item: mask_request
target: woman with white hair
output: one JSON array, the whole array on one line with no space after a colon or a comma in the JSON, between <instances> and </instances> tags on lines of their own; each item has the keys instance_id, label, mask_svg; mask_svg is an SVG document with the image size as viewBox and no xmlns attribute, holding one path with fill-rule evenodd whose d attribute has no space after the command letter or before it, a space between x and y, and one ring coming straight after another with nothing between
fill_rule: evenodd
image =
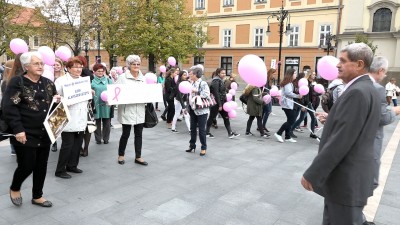
<instances>
[{"instance_id":1,"label":"woman with white hair","mask_svg":"<svg viewBox=\"0 0 400 225\"><path fill-rule=\"evenodd\" d=\"M199 137L201 145L201 149L200 156L205 156L207 148L206 137L206 125L207 119L209 112L209 108L200 108L196 107L195 98L199 97L202 98L206 98L210 97L210 90L207 83L201 79L203 73L203 69L197 65L190 68L189 73L189 79L193 82L192 87L193 85L192 91L189 97L189 101L190 105L189 109L190 121L190 128L191 138L189 142L189 149L185 151L189 153L191 152L195 152L196 147L197 131L197 126L199 131Z\"/></svg>"},{"instance_id":2,"label":"woman with white hair","mask_svg":"<svg viewBox=\"0 0 400 225\"><path fill-rule=\"evenodd\" d=\"M13 77L9 82L3 98L2 108L4 118L15 136L10 138L11 143L15 148L18 166L14 173L13 179L10 188L10 198L13 204L17 206L22 206L21 186L25 179L33 173L32 198L31 203L43 207L51 207L52 203L43 197L43 188L47 170L47 164L51 142L43 124L51 105L53 98L60 99L60 96L56 95L56 88L53 82L42 76L44 69L44 64L40 53L36 52L28 52L22 54L20 58L25 73Z\"/></svg>"},{"instance_id":3,"label":"woman with white hair","mask_svg":"<svg viewBox=\"0 0 400 225\"><path fill-rule=\"evenodd\" d=\"M118 163L122 165L125 163L125 151L126 147L130 134L132 126L134 127L134 133L135 163L146 166L149 164L141 158L142 142L142 136L144 124L145 116L145 103L137 103L135 104L124 104L118 106L118 120L122 125L122 133L119 144L118 153ZM125 84L130 86L133 88L143 84L145 81L144 77L140 70L140 66L141 60L138 55L129 55L126 59L126 64L128 68L124 73L120 75L116 83L117 84Z\"/></svg>"}]
</instances>

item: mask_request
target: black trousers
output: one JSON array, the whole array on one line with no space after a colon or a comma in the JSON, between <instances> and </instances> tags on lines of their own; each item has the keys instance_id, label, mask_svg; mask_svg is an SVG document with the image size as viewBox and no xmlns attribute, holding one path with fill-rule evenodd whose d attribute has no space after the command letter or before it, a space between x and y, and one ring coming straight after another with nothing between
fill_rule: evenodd
<instances>
[{"instance_id":1,"label":"black trousers","mask_svg":"<svg viewBox=\"0 0 400 225\"><path fill-rule=\"evenodd\" d=\"M201 145L201 150L207 150L206 133L206 126L207 118L208 114L198 115L197 116L191 108L189 112L190 116L190 130L191 137L189 143L189 147L190 149L194 149L196 148L197 134L197 127L199 131L199 137Z\"/></svg>"},{"instance_id":2,"label":"black trousers","mask_svg":"<svg viewBox=\"0 0 400 225\"><path fill-rule=\"evenodd\" d=\"M246 133L250 132L252 123L255 118L257 119L257 126L259 129L261 135L264 135L264 130L262 124L262 120L261 116L249 116L247 123L246 129Z\"/></svg>"},{"instance_id":3,"label":"black trousers","mask_svg":"<svg viewBox=\"0 0 400 225\"><path fill-rule=\"evenodd\" d=\"M291 128L294 123L295 123L297 115L295 110L283 108L284 111L286 115L287 119L287 120L281 127L278 131L277 133L278 135L282 135L283 131L285 131L285 139L289 139L291 138L290 134L291 132Z\"/></svg>"},{"instance_id":4,"label":"black trousers","mask_svg":"<svg viewBox=\"0 0 400 225\"><path fill-rule=\"evenodd\" d=\"M46 145L44 146L36 147L14 146L17 157L18 166L14 173L13 179L10 188L13 191L20 191L22 184L29 175L33 173L32 180L33 178L32 197L34 199L38 199L42 197L43 193L43 188L47 170L47 166L50 148L50 145Z\"/></svg>"},{"instance_id":5,"label":"black trousers","mask_svg":"<svg viewBox=\"0 0 400 225\"><path fill-rule=\"evenodd\" d=\"M324 204L323 221L322 225L362 225L364 221L362 212L363 208L362 206L356 207L358 206L347 206L339 204L329 201L325 199Z\"/></svg>"},{"instance_id":6,"label":"black trousers","mask_svg":"<svg viewBox=\"0 0 400 225\"><path fill-rule=\"evenodd\" d=\"M110 118L98 118L100 119L96 119L96 124L97 128L95 132L94 131L96 143L97 142L101 142L102 138L105 141L109 141L110 134L111 120ZM102 125L104 126L101 126Z\"/></svg>"},{"instance_id":7,"label":"black trousers","mask_svg":"<svg viewBox=\"0 0 400 225\"><path fill-rule=\"evenodd\" d=\"M168 106L167 117L167 121L165 122L169 123L172 123L173 118L175 114L175 109L174 100L172 100L174 99L170 100L167 102Z\"/></svg>"},{"instance_id":8,"label":"black trousers","mask_svg":"<svg viewBox=\"0 0 400 225\"><path fill-rule=\"evenodd\" d=\"M144 124L135 124L137 125L133 125L134 129L134 140L135 154L135 158L141 158L142 142L142 136ZM122 133L119 144L118 152L119 156L123 156L125 155L125 151L130 134L132 125L122 124Z\"/></svg>"},{"instance_id":9,"label":"black trousers","mask_svg":"<svg viewBox=\"0 0 400 225\"><path fill-rule=\"evenodd\" d=\"M223 110L219 111L218 109L218 105L214 105L216 106L210 107L210 114L208 120L207 119L206 133L208 133L210 132L210 128L219 113L223 119L224 123L225 126L229 136L232 132L230 124L229 117L227 112Z\"/></svg>"},{"instance_id":10,"label":"black trousers","mask_svg":"<svg viewBox=\"0 0 400 225\"><path fill-rule=\"evenodd\" d=\"M75 168L78 166L79 162L79 155L81 147L83 142L84 132L82 131L80 132L63 132L61 135L62 139L62 143L59 155L57 167L55 173L56 175L59 174L66 172L66 168Z\"/></svg>"}]
</instances>

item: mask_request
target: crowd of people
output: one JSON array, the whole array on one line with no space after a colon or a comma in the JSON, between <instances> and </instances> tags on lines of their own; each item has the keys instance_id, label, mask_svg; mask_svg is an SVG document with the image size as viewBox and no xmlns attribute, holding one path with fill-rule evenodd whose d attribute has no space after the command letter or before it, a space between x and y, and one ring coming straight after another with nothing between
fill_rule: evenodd
<instances>
[{"instance_id":1,"label":"crowd of people","mask_svg":"<svg viewBox=\"0 0 400 225\"><path fill-rule=\"evenodd\" d=\"M351 44L340 52L339 77L331 83L329 88L335 87L333 94L333 106L329 114L316 113L320 101L319 94L314 91L316 73L308 68L298 73L293 69L287 69L280 85L281 89L280 104L286 116L286 120L274 134L278 142L296 142L297 136L292 132L304 132L300 126L309 114L310 138L321 138L318 155L304 174L301 182L305 189L315 192L325 197L324 224L361 224L366 222L362 214L362 209L378 182L383 126L393 122L396 115L400 114L400 107L397 107L397 95L400 91L394 78L384 87L377 83L382 81L388 68L387 60L382 57L373 57L369 48L361 44ZM60 102L64 94L64 84L86 76L90 76L93 99L67 106L72 118L61 134L61 144L55 176L64 179L72 178L69 173L82 173L78 166L80 156L87 157L91 134L87 129L88 113L93 110L97 128L94 134L96 144L109 144L114 107L109 105L101 96L109 84L122 84L134 88L145 83L145 77L140 70L141 60L138 55L131 55L126 58L126 70L120 75L113 68L108 75L106 66L102 64L94 64L90 70L84 57L72 57L66 62L56 59L54 67L54 82L42 76L44 65L41 55L37 52L29 52L18 55L15 59L4 64L5 69L1 88L3 96L2 105L3 116L15 136L10 138L12 153L17 155L17 165L10 188L10 198L13 204L19 207L22 203L21 185L28 176L33 173L32 204L50 208L53 204L43 197L43 187L46 175L49 151L57 152L57 142L52 144L42 123L51 111L52 102ZM196 152L197 135L200 141L200 156L205 156L208 150L207 138L216 138L211 132L211 126L215 127L218 114L222 119L229 138L236 138L241 135L232 129L229 116L223 107L232 83L236 82L234 76L226 77L226 69L218 68L213 72L211 81L207 82L204 78L204 67L197 65L183 71L177 66L169 67L166 73L160 73L157 81L162 84L165 110L161 116L172 133L178 133L177 122L182 115L191 138L186 153ZM122 126L122 133L119 141L117 163L121 165L125 165L125 153L132 127L134 132L135 163L145 166L149 165L142 157L142 145L146 103L118 104L117 115L118 121ZM243 91L243 95L247 96L247 110L248 118L245 130L245 136L252 136L251 127L253 120L257 119L257 129L261 138L270 138L270 131L267 127L267 122L272 110L272 101L266 103L263 98L275 84L276 70L272 68L268 72L268 80L264 87L246 86ZM303 96L299 91L299 81L302 77L308 80L309 93ZM183 93L178 89L181 82L191 82L191 92ZM198 103L203 99L210 98L215 99L215 104L209 107ZM319 121L325 124L322 136L318 137L315 133ZM393 103L394 108L387 107ZM365 159L359 162L358 158Z\"/></svg>"}]
</instances>

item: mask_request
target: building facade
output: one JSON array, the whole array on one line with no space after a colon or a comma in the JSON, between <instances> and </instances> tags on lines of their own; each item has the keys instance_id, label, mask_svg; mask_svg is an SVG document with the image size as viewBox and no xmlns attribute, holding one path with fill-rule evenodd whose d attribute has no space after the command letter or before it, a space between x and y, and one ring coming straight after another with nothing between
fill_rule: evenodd
<instances>
[{"instance_id":1,"label":"building facade","mask_svg":"<svg viewBox=\"0 0 400 225\"><path fill-rule=\"evenodd\" d=\"M206 15L208 26L204 28L211 40L202 46L204 56L199 57L195 56L189 59L188 66L199 63L205 64L205 73L208 77L216 68L221 67L226 69L228 74L237 73L237 63L244 55L253 54L260 56L265 62L268 69L272 67L277 68L281 62L281 79L288 68L293 68L299 71L305 66L309 66L315 71L317 60L327 54L335 54L334 43L328 48L328 36L336 35L339 29L341 9L342 9L341 0L215 0L187 0L187 9L195 15ZM288 11L288 16L283 22L281 52L281 58L279 62L280 30L280 24L279 16L283 4L283 9ZM289 24L292 31L289 33L285 32ZM268 27L270 32L267 36Z\"/></svg>"},{"instance_id":2,"label":"building facade","mask_svg":"<svg viewBox=\"0 0 400 225\"><path fill-rule=\"evenodd\" d=\"M349 41L354 41L356 34L363 34L367 36L369 41L371 41L377 46L376 55L386 57L389 61L388 78L395 77L400 81L400 4L400 0L352 0L347 2L343 9L343 17L342 24L340 28L340 32L338 46L339 48L348 44ZM352 10L356 8L358 10Z\"/></svg>"}]
</instances>

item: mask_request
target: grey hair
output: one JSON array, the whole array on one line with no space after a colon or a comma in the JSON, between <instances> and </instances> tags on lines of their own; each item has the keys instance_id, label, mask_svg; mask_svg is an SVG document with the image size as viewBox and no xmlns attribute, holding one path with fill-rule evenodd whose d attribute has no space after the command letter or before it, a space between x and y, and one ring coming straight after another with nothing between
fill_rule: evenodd
<instances>
[{"instance_id":1,"label":"grey hair","mask_svg":"<svg viewBox=\"0 0 400 225\"><path fill-rule=\"evenodd\" d=\"M373 73L377 73L381 68L385 70L386 72L388 69L388 61L385 57L381 56L378 56L374 57L371 65L370 68L369 72Z\"/></svg>"},{"instance_id":2,"label":"grey hair","mask_svg":"<svg viewBox=\"0 0 400 225\"><path fill-rule=\"evenodd\" d=\"M26 69L25 66L29 64L30 64L31 60L32 60L32 56L34 56L38 58L43 62L43 61L42 57L40 53L36 51L33 51L29 52L23 53L20 57L21 64L24 71L25 73Z\"/></svg>"},{"instance_id":3,"label":"grey hair","mask_svg":"<svg viewBox=\"0 0 400 225\"><path fill-rule=\"evenodd\" d=\"M344 47L341 51L342 52L346 52L348 53L348 57L350 61L355 62L358 60L362 60L364 63L364 68L368 71L369 71L371 64L373 60L373 53L370 47L364 43L354 43Z\"/></svg>"},{"instance_id":4,"label":"grey hair","mask_svg":"<svg viewBox=\"0 0 400 225\"><path fill-rule=\"evenodd\" d=\"M202 74L203 76L203 71L202 67L200 67L197 65L193 66L188 70L188 72L192 72L197 78L201 78Z\"/></svg>"},{"instance_id":5,"label":"grey hair","mask_svg":"<svg viewBox=\"0 0 400 225\"><path fill-rule=\"evenodd\" d=\"M141 63L141 60L139 56L137 55L129 55L126 59L126 63L127 67L129 67L131 63L135 62L137 63Z\"/></svg>"}]
</instances>

